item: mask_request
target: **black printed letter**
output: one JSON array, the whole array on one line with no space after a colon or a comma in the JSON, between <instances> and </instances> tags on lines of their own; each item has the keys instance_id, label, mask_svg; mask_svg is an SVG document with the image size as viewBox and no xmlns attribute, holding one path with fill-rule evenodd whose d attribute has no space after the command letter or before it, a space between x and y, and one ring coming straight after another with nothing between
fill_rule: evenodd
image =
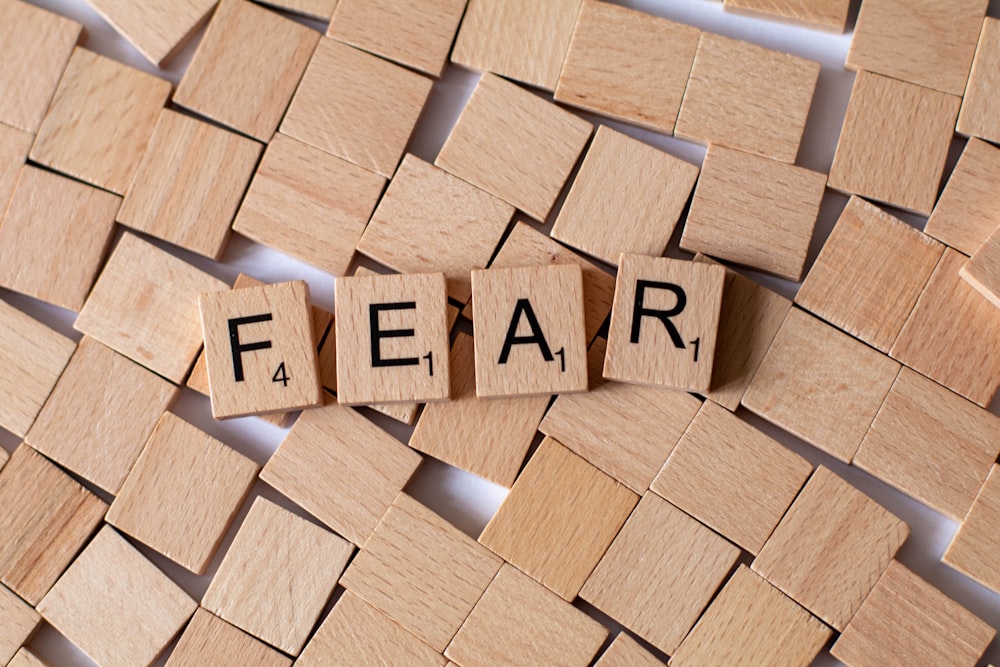
<instances>
[{"instance_id":1,"label":"black printed letter","mask_svg":"<svg viewBox=\"0 0 1000 667\"><path fill-rule=\"evenodd\" d=\"M529 299L522 299L517 300L510 324L504 340L498 363L507 364L512 345L529 344L537 344L544 360L550 362L554 360L552 353L542 331ZM525 317L531 330L531 336L517 336L516 334L522 315Z\"/></svg>"},{"instance_id":2,"label":"black printed letter","mask_svg":"<svg viewBox=\"0 0 1000 667\"><path fill-rule=\"evenodd\" d=\"M672 283L642 280L636 280L636 291L631 330L630 342L634 344L639 342L642 317L649 316L656 318L665 326L672 341L676 348L684 349L685 345L680 334L670 318L681 313L686 306L686 295L681 286ZM660 310L644 307L645 292L647 288L661 289L671 291L676 296L676 303L674 307L668 310Z\"/></svg>"},{"instance_id":3,"label":"black printed letter","mask_svg":"<svg viewBox=\"0 0 1000 667\"><path fill-rule=\"evenodd\" d=\"M384 311L415 310L417 304L413 301L405 302L369 304L369 311L371 342L371 361L372 367L387 367L419 365L419 357L409 357L390 359L384 359L381 354L380 341L384 338L414 337L415 333L413 328L381 330L379 326L379 314Z\"/></svg>"},{"instance_id":4,"label":"black printed letter","mask_svg":"<svg viewBox=\"0 0 1000 667\"><path fill-rule=\"evenodd\" d=\"M243 344L239 340L239 327L243 325L269 321L273 320L272 313L229 319L228 323L235 379L236 382L244 382L244 373L242 361L242 353L246 352L271 348L273 344L269 341L265 341Z\"/></svg>"}]
</instances>

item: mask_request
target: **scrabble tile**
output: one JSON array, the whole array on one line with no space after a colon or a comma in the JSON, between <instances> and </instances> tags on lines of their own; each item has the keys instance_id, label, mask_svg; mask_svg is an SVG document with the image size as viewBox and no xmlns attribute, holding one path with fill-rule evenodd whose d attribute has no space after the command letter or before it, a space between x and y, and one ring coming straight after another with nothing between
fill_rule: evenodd
<instances>
[{"instance_id":1,"label":"scrabble tile","mask_svg":"<svg viewBox=\"0 0 1000 667\"><path fill-rule=\"evenodd\" d=\"M823 466L817 469L753 562L753 570L836 630L842 632L908 535L908 526L884 508Z\"/></svg>"},{"instance_id":2,"label":"scrabble tile","mask_svg":"<svg viewBox=\"0 0 1000 667\"><path fill-rule=\"evenodd\" d=\"M252 664L261 667L291 667L292 660L207 611L199 607L166 662L166 667L201 667L205 665L214 665L218 667L245 667Z\"/></svg>"},{"instance_id":3,"label":"scrabble tile","mask_svg":"<svg viewBox=\"0 0 1000 667\"><path fill-rule=\"evenodd\" d=\"M1000 88L1000 78L996 75L1000 65L1000 20L987 16L983 24L957 123L956 130L960 134L987 139L995 142L1000 141L1000 116L991 102Z\"/></svg>"},{"instance_id":4,"label":"scrabble tile","mask_svg":"<svg viewBox=\"0 0 1000 667\"><path fill-rule=\"evenodd\" d=\"M645 649L634 639L625 632L621 632L614 640L593 667L661 667L665 664L659 660Z\"/></svg>"},{"instance_id":5,"label":"scrabble tile","mask_svg":"<svg viewBox=\"0 0 1000 667\"><path fill-rule=\"evenodd\" d=\"M725 279L725 270L721 266L660 257L622 254L620 262L603 375L607 379L625 382L699 391L709 390Z\"/></svg>"},{"instance_id":6,"label":"scrabble tile","mask_svg":"<svg viewBox=\"0 0 1000 667\"><path fill-rule=\"evenodd\" d=\"M202 600L202 605L215 615L290 655L297 655L305 644L353 551L353 546L338 536L262 498L257 497Z\"/></svg>"},{"instance_id":7,"label":"scrabble tile","mask_svg":"<svg viewBox=\"0 0 1000 667\"><path fill-rule=\"evenodd\" d=\"M122 201L121 197L45 170L26 165L22 170L0 228L0 285L70 310L78 311L82 308L101 266L112 238L115 216Z\"/></svg>"},{"instance_id":8,"label":"scrabble tile","mask_svg":"<svg viewBox=\"0 0 1000 667\"><path fill-rule=\"evenodd\" d=\"M450 50L466 5L466 0L418 0L402 6L389 0L340 0L327 31L328 36L435 77L442 74L447 63Z\"/></svg>"},{"instance_id":9,"label":"scrabble tile","mask_svg":"<svg viewBox=\"0 0 1000 667\"><path fill-rule=\"evenodd\" d=\"M0 427L20 437L24 437L31 427L76 348L75 342L67 338L0 299L0 367L7 370L0 375L0 392L5 398L0 404Z\"/></svg>"},{"instance_id":10,"label":"scrabble tile","mask_svg":"<svg viewBox=\"0 0 1000 667\"><path fill-rule=\"evenodd\" d=\"M827 175L767 158L713 144L709 146L680 242L682 248L771 273L796 282L801 281L826 182Z\"/></svg>"},{"instance_id":11,"label":"scrabble tile","mask_svg":"<svg viewBox=\"0 0 1000 667\"><path fill-rule=\"evenodd\" d=\"M820 63L706 32L701 36L674 132L675 136L703 143L716 143L789 163L795 162L820 70Z\"/></svg>"},{"instance_id":12,"label":"scrabble tile","mask_svg":"<svg viewBox=\"0 0 1000 667\"><path fill-rule=\"evenodd\" d=\"M609 264L615 264L622 253L633 253L660 256L665 249L684 209L699 173L699 167L606 127L601 127L597 131L552 229L553 238Z\"/></svg>"},{"instance_id":13,"label":"scrabble tile","mask_svg":"<svg viewBox=\"0 0 1000 667\"><path fill-rule=\"evenodd\" d=\"M867 0L858 15L844 68L852 71L865 70L961 97L965 89L982 24L989 0Z\"/></svg>"},{"instance_id":14,"label":"scrabble tile","mask_svg":"<svg viewBox=\"0 0 1000 667\"><path fill-rule=\"evenodd\" d=\"M436 159L435 165L484 190L498 196L540 222L546 219L593 131L590 123L495 75L484 73ZM493 6L509 5L512 0L505 0ZM523 53L524 44L519 39L518 52ZM525 16L532 12L526 6Z\"/></svg>"},{"instance_id":15,"label":"scrabble tile","mask_svg":"<svg viewBox=\"0 0 1000 667\"><path fill-rule=\"evenodd\" d=\"M477 395L482 398L537 395L587 391L586 347L583 302L582 271L578 265L569 264L503 269L494 268L472 272L472 286L475 305L475 358Z\"/></svg>"},{"instance_id":16,"label":"scrabble tile","mask_svg":"<svg viewBox=\"0 0 1000 667\"><path fill-rule=\"evenodd\" d=\"M944 245L855 195L848 202L795 298L798 305L883 352L889 351L944 251Z\"/></svg>"},{"instance_id":17,"label":"scrabble tile","mask_svg":"<svg viewBox=\"0 0 1000 667\"><path fill-rule=\"evenodd\" d=\"M159 67L184 46L206 19L216 4L213 0L155 0L136 3L125 0L87 0L88 4L94 9L143 55L149 62Z\"/></svg>"},{"instance_id":18,"label":"scrabble tile","mask_svg":"<svg viewBox=\"0 0 1000 667\"><path fill-rule=\"evenodd\" d=\"M876 200L927 216L934 207L961 98L861 70L856 77L828 180L830 188Z\"/></svg>"},{"instance_id":19,"label":"scrabble tile","mask_svg":"<svg viewBox=\"0 0 1000 667\"><path fill-rule=\"evenodd\" d=\"M960 275L963 279L996 307L1000 308L1000 225L997 230L993 232L967 263L960 268Z\"/></svg>"},{"instance_id":20,"label":"scrabble tile","mask_svg":"<svg viewBox=\"0 0 1000 667\"><path fill-rule=\"evenodd\" d=\"M834 31L839 33L844 31L848 18L851 0L814 0L802 3L789 3L782 0L725 0L723 8L728 11L757 15L771 19L789 22L815 28Z\"/></svg>"},{"instance_id":21,"label":"scrabble tile","mask_svg":"<svg viewBox=\"0 0 1000 667\"><path fill-rule=\"evenodd\" d=\"M479 399L476 394L473 337L459 331L451 349L451 371L452 399L446 402L426 404L408 443L411 448L508 488L514 483L549 402L549 396Z\"/></svg>"},{"instance_id":22,"label":"scrabble tile","mask_svg":"<svg viewBox=\"0 0 1000 667\"><path fill-rule=\"evenodd\" d=\"M646 493L580 592L581 597L668 655L674 652L722 583L739 556L739 549L653 493Z\"/></svg>"},{"instance_id":23,"label":"scrabble tile","mask_svg":"<svg viewBox=\"0 0 1000 667\"><path fill-rule=\"evenodd\" d=\"M37 607L46 621L96 662L103 665L150 665L181 630L198 606L187 594L112 528L105 526L61 577Z\"/></svg>"},{"instance_id":24,"label":"scrabble tile","mask_svg":"<svg viewBox=\"0 0 1000 667\"><path fill-rule=\"evenodd\" d=\"M943 557L942 561L994 591L1000 592L1000 513L1000 466L994 465Z\"/></svg>"},{"instance_id":25,"label":"scrabble tile","mask_svg":"<svg viewBox=\"0 0 1000 667\"><path fill-rule=\"evenodd\" d=\"M744 395L742 405L756 414L844 462L851 461L900 369L900 364L857 340L798 309L792 309L784 321Z\"/></svg>"},{"instance_id":26,"label":"scrabble tile","mask_svg":"<svg viewBox=\"0 0 1000 667\"><path fill-rule=\"evenodd\" d=\"M421 461L420 456L351 408L332 404L303 413L260 474L261 479L295 502L338 533L357 545L363 545L395 498L412 476Z\"/></svg>"},{"instance_id":27,"label":"scrabble tile","mask_svg":"<svg viewBox=\"0 0 1000 667\"><path fill-rule=\"evenodd\" d=\"M638 501L638 496L551 438L545 438L521 473L509 494L479 538L482 544L566 600L574 598Z\"/></svg>"},{"instance_id":28,"label":"scrabble tile","mask_svg":"<svg viewBox=\"0 0 1000 667\"><path fill-rule=\"evenodd\" d=\"M557 0L546 3L538 3L531 0L470 0L451 55L451 62L476 70L493 73L549 91L555 88L570 43L582 0Z\"/></svg>"},{"instance_id":29,"label":"scrabble tile","mask_svg":"<svg viewBox=\"0 0 1000 667\"><path fill-rule=\"evenodd\" d=\"M602 376L607 341L598 337L588 351L589 392L577 394L565 394L558 397L549 409L539 427L542 432L558 441L587 461L637 493L644 493L699 409L700 403L694 396L681 391L606 381Z\"/></svg>"},{"instance_id":30,"label":"scrabble tile","mask_svg":"<svg viewBox=\"0 0 1000 667\"><path fill-rule=\"evenodd\" d=\"M557 101L665 134L672 134L701 33L699 29L638 11L592 0L583 1L554 95Z\"/></svg>"},{"instance_id":31,"label":"scrabble tile","mask_svg":"<svg viewBox=\"0 0 1000 667\"><path fill-rule=\"evenodd\" d=\"M983 407L989 405L1000 383L1000 311L959 276L959 271L966 260L964 256L947 248L890 352L892 357Z\"/></svg>"},{"instance_id":32,"label":"scrabble tile","mask_svg":"<svg viewBox=\"0 0 1000 667\"><path fill-rule=\"evenodd\" d=\"M193 364L202 345L202 336L197 299L203 293L228 290L230 286L132 234L127 233L122 236L101 273L73 327L98 340L140 364L176 383L182 382Z\"/></svg>"},{"instance_id":33,"label":"scrabble tile","mask_svg":"<svg viewBox=\"0 0 1000 667\"><path fill-rule=\"evenodd\" d=\"M505 563L445 652L446 656L464 667L491 667L498 664L529 665L559 664L568 667L584 667L589 665L608 635L608 631L600 624L510 565Z\"/></svg>"},{"instance_id":34,"label":"scrabble tile","mask_svg":"<svg viewBox=\"0 0 1000 667\"><path fill-rule=\"evenodd\" d=\"M401 273L443 272L448 280L448 295L464 304L471 297L470 274L472 270L485 268L496 249L514 213L513 207L494 196L412 155L406 155L381 200L357 246L357 251Z\"/></svg>"},{"instance_id":35,"label":"scrabble tile","mask_svg":"<svg viewBox=\"0 0 1000 667\"><path fill-rule=\"evenodd\" d=\"M16 186L23 167L27 160L27 156L34 138L31 134L0 123L0 208L5 212Z\"/></svg>"},{"instance_id":36,"label":"scrabble tile","mask_svg":"<svg viewBox=\"0 0 1000 667\"><path fill-rule=\"evenodd\" d=\"M50 667L49 664L43 661L26 648L21 648L16 654L11 661L7 663L7 667Z\"/></svg>"},{"instance_id":37,"label":"scrabble tile","mask_svg":"<svg viewBox=\"0 0 1000 667\"><path fill-rule=\"evenodd\" d=\"M812 464L712 401L706 401L685 432L651 485L651 490L752 554L760 550L812 472Z\"/></svg>"},{"instance_id":38,"label":"scrabble tile","mask_svg":"<svg viewBox=\"0 0 1000 667\"><path fill-rule=\"evenodd\" d=\"M834 657L855 667L872 667L891 664L928 665L941 664L972 665L977 663L996 634L994 628L896 561L889 566L869 596L830 651Z\"/></svg>"},{"instance_id":39,"label":"scrabble tile","mask_svg":"<svg viewBox=\"0 0 1000 667\"><path fill-rule=\"evenodd\" d=\"M6 92L0 103L0 123L34 134L39 127L75 46L85 35L81 24L24 2L12 1L4 3L5 20L0 28L0 51L5 55L0 60L0 88Z\"/></svg>"},{"instance_id":40,"label":"scrabble tile","mask_svg":"<svg viewBox=\"0 0 1000 667\"><path fill-rule=\"evenodd\" d=\"M305 72L281 126L281 132L387 178L392 176L401 158L432 87L432 80L358 49L329 38L322 38Z\"/></svg>"},{"instance_id":41,"label":"scrabble tile","mask_svg":"<svg viewBox=\"0 0 1000 667\"><path fill-rule=\"evenodd\" d=\"M953 248L967 255L972 255L1000 224L1000 192L993 186L1000 178L1000 149L982 140L971 138L966 146L925 226L926 233Z\"/></svg>"},{"instance_id":42,"label":"scrabble tile","mask_svg":"<svg viewBox=\"0 0 1000 667\"><path fill-rule=\"evenodd\" d=\"M6 665L29 639L40 622L41 617L34 609L6 587L0 586L0 616L5 620L0 630L0 662Z\"/></svg>"},{"instance_id":43,"label":"scrabble tile","mask_svg":"<svg viewBox=\"0 0 1000 667\"><path fill-rule=\"evenodd\" d=\"M318 149L277 133L266 150L233 224L233 230L253 240L300 259L337 276L346 275L358 242L385 186L385 178Z\"/></svg>"},{"instance_id":44,"label":"scrabble tile","mask_svg":"<svg viewBox=\"0 0 1000 667\"><path fill-rule=\"evenodd\" d=\"M806 667L812 663L831 635L831 630L763 579L744 566L740 566L671 659L672 667L706 667L725 664L753 664L780 667Z\"/></svg>"},{"instance_id":45,"label":"scrabble tile","mask_svg":"<svg viewBox=\"0 0 1000 667\"><path fill-rule=\"evenodd\" d=\"M244 0L221 0L173 98L176 104L261 141L269 141L279 125L320 37L318 32Z\"/></svg>"},{"instance_id":46,"label":"scrabble tile","mask_svg":"<svg viewBox=\"0 0 1000 667\"><path fill-rule=\"evenodd\" d=\"M260 3L269 6L322 21L329 21L333 14L338 4L338 0L267 0Z\"/></svg>"}]
</instances>

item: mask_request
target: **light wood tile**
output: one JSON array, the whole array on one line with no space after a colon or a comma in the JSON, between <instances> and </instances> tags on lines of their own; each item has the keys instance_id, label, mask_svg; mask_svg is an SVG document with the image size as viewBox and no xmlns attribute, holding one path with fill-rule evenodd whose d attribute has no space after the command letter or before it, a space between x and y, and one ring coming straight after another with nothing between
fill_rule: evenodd
<instances>
[{"instance_id":1,"label":"light wood tile","mask_svg":"<svg viewBox=\"0 0 1000 667\"><path fill-rule=\"evenodd\" d=\"M994 465L943 557L942 561L994 591L1000 592L1000 465Z\"/></svg>"},{"instance_id":2,"label":"light wood tile","mask_svg":"<svg viewBox=\"0 0 1000 667\"><path fill-rule=\"evenodd\" d=\"M723 7L728 11L756 15L776 20L805 25L809 27L834 31L839 33L844 31L848 18L851 0L810 0L806 2L790 3L785 0L725 0Z\"/></svg>"},{"instance_id":3,"label":"light wood tile","mask_svg":"<svg viewBox=\"0 0 1000 667\"><path fill-rule=\"evenodd\" d=\"M961 277L995 306L1000 308L1000 225L997 230L993 232L967 263L960 270Z\"/></svg>"},{"instance_id":4,"label":"light wood tile","mask_svg":"<svg viewBox=\"0 0 1000 667\"><path fill-rule=\"evenodd\" d=\"M962 106L958 119L956 129L960 134L982 138L995 142L1000 141L1000 115L992 102L1000 88L1000 78L997 74L1000 69L1000 19L988 17L984 20L968 82L964 94Z\"/></svg>"},{"instance_id":5,"label":"light wood tile","mask_svg":"<svg viewBox=\"0 0 1000 667\"><path fill-rule=\"evenodd\" d=\"M638 642L625 632L621 632L614 640L593 667L661 667L665 664L659 660L644 648Z\"/></svg>"},{"instance_id":6,"label":"light wood tile","mask_svg":"<svg viewBox=\"0 0 1000 667\"><path fill-rule=\"evenodd\" d=\"M150 62L159 67L185 45L207 18L216 4L215 0L145 0L139 3L128 0L87 0L88 4L94 9Z\"/></svg>"},{"instance_id":7,"label":"light wood tile","mask_svg":"<svg viewBox=\"0 0 1000 667\"><path fill-rule=\"evenodd\" d=\"M34 136L27 132L0 123L0 210L6 211L9 202L14 191L27 158Z\"/></svg>"},{"instance_id":8,"label":"light wood tile","mask_svg":"<svg viewBox=\"0 0 1000 667\"><path fill-rule=\"evenodd\" d=\"M7 663L7 667L50 667L50 665L39 658L27 648L21 648L9 663Z\"/></svg>"},{"instance_id":9,"label":"light wood tile","mask_svg":"<svg viewBox=\"0 0 1000 667\"><path fill-rule=\"evenodd\" d=\"M0 616L3 620L3 624L0 628L0 662L6 665L15 664L10 662L32 635L42 619L40 615L28 604L4 586L0 586Z\"/></svg>"},{"instance_id":10,"label":"light wood tile","mask_svg":"<svg viewBox=\"0 0 1000 667\"><path fill-rule=\"evenodd\" d=\"M993 185L1000 180L1000 149L982 140L971 138L966 146L925 226L926 233L953 248L967 255L972 255L1000 224L1000 192Z\"/></svg>"},{"instance_id":11,"label":"light wood tile","mask_svg":"<svg viewBox=\"0 0 1000 667\"><path fill-rule=\"evenodd\" d=\"M166 667L203 667L208 664L217 667L245 667L252 665L259 667L291 667L292 660L207 611L199 607L166 662Z\"/></svg>"},{"instance_id":12,"label":"light wood tile","mask_svg":"<svg viewBox=\"0 0 1000 667\"><path fill-rule=\"evenodd\" d=\"M322 21L329 21L333 14L338 4L338 0L261 0L262 4Z\"/></svg>"}]
</instances>

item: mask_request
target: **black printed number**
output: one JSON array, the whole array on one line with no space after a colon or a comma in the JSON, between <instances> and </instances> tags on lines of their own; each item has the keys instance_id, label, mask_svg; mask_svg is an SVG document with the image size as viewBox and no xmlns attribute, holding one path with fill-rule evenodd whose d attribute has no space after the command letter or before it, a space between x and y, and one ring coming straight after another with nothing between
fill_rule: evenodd
<instances>
[{"instance_id":1,"label":"black printed number","mask_svg":"<svg viewBox=\"0 0 1000 667\"><path fill-rule=\"evenodd\" d=\"M565 355L565 348L563 347L558 350L554 352L554 355L559 357L560 361L560 368L561 372L566 372Z\"/></svg>"},{"instance_id":2,"label":"black printed number","mask_svg":"<svg viewBox=\"0 0 1000 667\"><path fill-rule=\"evenodd\" d=\"M421 358L428 360L429 377L434 375L433 355L431 350Z\"/></svg>"},{"instance_id":3,"label":"black printed number","mask_svg":"<svg viewBox=\"0 0 1000 667\"><path fill-rule=\"evenodd\" d=\"M274 374L272 378L272 382L281 382L284 387L286 388L290 378L287 374L285 363L281 362Z\"/></svg>"},{"instance_id":4,"label":"black printed number","mask_svg":"<svg viewBox=\"0 0 1000 667\"><path fill-rule=\"evenodd\" d=\"M700 337L692 341L690 341L690 345L694 346L693 360L695 363L698 362L700 346Z\"/></svg>"}]
</instances>

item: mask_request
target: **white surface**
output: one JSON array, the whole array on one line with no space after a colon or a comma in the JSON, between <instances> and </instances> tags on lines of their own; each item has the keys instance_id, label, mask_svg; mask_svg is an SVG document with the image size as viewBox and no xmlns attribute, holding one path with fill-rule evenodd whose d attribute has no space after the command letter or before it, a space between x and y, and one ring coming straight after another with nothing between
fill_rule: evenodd
<instances>
[{"instance_id":1,"label":"white surface","mask_svg":"<svg viewBox=\"0 0 1000 667\"><path fill-rule=\"evenodd\" d=\"M838 35L722 12L721 3L710 0L633 0L620 3L704 29L816 60L823 66L798 161L800 165L824 172L829 171L854 76L842 69L851 34ZM1000 628L1000 597L939 562L956 528L956 524L885 485L865 473L845 465L743 411L743 417L815 463L827 465L911 525L911 537L897 556L902 562L995 627ZM435 461L427 461L407 490L471 535L477 535L505 496L506 490ZM315 304L333 309L333 278L317 270L235 235L220 264L162 244L158 245L229 282L242 270L266 282L302 278L309 282ZM208 399L185 389L174 411L263 465L286 432L252 417L217 423L211 418ZM409 150L427 160L433 160L479 76L454 67L436 84ZM177 82L197 43L196 39L162 71L158 72L81 0L30 0L37 4L84 23L88 32L86 47ZM87 665L91 663L52 629L44 626L30 646L55 665ZM80 339L71 326L76 315L0 289L0 296L66 334ZM139 548L199 600L235 532L234 527L206 576L196 577L144 547ZM705 148L615 123L606 123L671 153L700 164ZM847 199L829 191L825 197L809 260L811 264ZM796 284L754 274L754 278L791 297ZM411 430L378 415L372 418L405 441ZM18 443L13 436L0 430L0 445L11 452ZM985 661L1000 662L1000 647L995 641ZM949 171L964 143L955 140ZM259 483L258 491L278 501L277 494ZM816 665L837 665L830 656L821 656ZM904 214L904 218L921 228L924 220ZM668 254L680 256L675 237ZM1000 402L995 402L991 409L997 413Z\"/></svg>"}]
</instances>

